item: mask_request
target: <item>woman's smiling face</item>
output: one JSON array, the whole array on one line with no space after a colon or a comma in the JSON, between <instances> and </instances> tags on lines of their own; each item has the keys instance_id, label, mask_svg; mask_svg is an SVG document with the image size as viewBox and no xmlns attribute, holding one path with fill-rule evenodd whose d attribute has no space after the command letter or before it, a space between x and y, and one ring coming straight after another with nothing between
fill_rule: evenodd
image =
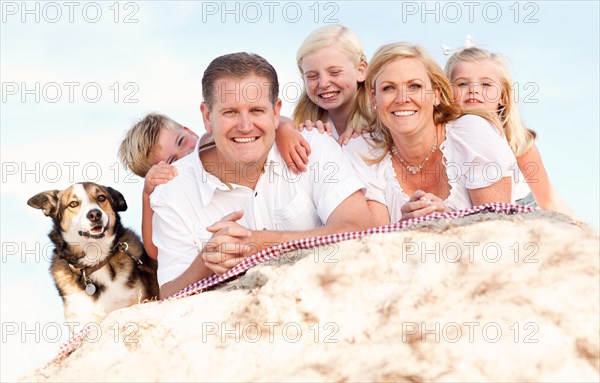
<instances>
[{"instance_id":1,"label":"woman's smiling face","mask_svg":"<svg viewBox=\"0 0 600 383\"><path fill-rule=\"evenodd\" d=\"M436 99L436 93L433 88L424 64L417 58L404 58L392 62L386 66L376 78L373 90L371 94L373 103L377 106L377 111L380 121L392 132L403 134L409 134L424 127L433 122L434 103Z\"/></svg>"}]
</instances>

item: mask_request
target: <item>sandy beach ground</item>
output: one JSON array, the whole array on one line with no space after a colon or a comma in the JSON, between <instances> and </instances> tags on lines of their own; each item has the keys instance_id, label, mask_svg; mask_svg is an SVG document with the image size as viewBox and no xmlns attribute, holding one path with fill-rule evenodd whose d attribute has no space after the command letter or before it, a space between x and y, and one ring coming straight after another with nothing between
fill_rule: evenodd
<instances>
[{"instance_id":1,"label":"sandy beach ground","mask_svg":"<svg viewBox=\"0 0 600 383\"><path fill-rule=\"evenodd\" d=\"M215 289L188 298L138 305L111 313L99 325L95 335L71 354L21 378L25 381L385 381L392 382L455 381L599 381L599 234L585 225L554 213L537 212L513 216L485 214L421 224L401 232L375 235L330 246L285 254L281 259L251 268L246 274Z\"/></svg>"}]
</instances>

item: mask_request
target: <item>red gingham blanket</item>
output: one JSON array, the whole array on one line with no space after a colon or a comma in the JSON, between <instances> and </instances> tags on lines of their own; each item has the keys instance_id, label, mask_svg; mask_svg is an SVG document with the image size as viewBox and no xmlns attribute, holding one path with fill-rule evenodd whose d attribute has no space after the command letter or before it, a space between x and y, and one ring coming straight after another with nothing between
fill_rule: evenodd
<instances>
[{"instance_id":1,"label":"red gingham blanket","mask_svg":"<svg viewBox=\"0 0 600 383\"><path fill-rule=\"evenodd\" d=\"M211 276L192 284L173 295L162 300L175 300L198 294L209 288L228 280L245 272L252 267L268 260L275 259L287 252L299 249L308 249L354 239L360 239L371 234L396 232L419 223L443 219L454 219L484 212L508 215L533 212L535 208L525 206L502 203L490 203L463 210L444 213L437 213L426 216L411 219L384 226L372 228L364 231L339 233L330 235L301 239L276 245L263 250L251 256L231 269L219 276L215 275ZM86 327L74 336L60 348L59 353L56 359L61 359L69 355L83 344L87 338L90 328Z\"/></svg>"}]
</instances>

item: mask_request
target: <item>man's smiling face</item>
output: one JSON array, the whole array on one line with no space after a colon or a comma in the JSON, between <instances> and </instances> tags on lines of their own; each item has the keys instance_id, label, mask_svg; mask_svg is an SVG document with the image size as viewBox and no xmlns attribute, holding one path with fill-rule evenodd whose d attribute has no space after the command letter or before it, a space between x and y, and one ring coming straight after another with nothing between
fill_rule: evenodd
<instances>
[{"instance_id":1,"label":"man's smiling face","mask_svg":"<svg viewBox=\"0 0 600 383\"><path fill-rule=\"evenodd\" d=\"M277 100L275 105L270 101L269 84L266 78L252 74L243 78L222 77L215 82L214 99L211 107L204 103L201 108L204 122L207 132L213 134L219 160L227 169L237 169L241 166L242 171L249 167L260 169L266 160L268 153L275 141L275 130L278 125L281 106L281 100Z\"/></svg>"}]
</instances>

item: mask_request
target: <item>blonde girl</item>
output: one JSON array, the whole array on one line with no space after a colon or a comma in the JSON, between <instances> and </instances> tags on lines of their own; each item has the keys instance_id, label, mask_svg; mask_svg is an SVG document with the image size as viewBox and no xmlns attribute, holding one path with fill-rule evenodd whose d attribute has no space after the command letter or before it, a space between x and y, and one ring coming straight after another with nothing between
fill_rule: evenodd
<instances>
[{"instance_id":1,"label":"blonde girl","mask_svg":"<svg viewBox=\"0 0 600 383\"><path fill-rule=\"evenodd\" d=\"M294 110L293 115L294 122L298 125L306 123L319 121L333 125L332 136L341 143L347 143L355 129L359 130L367 124L363 117L369 113L368 96L366 92L364 83L367 65L366 57L357 36L345 26L339 25L330 25L315 30L304 40L297 53L297 64L304 83L304 87L301 97Z\"/></svg>"},{"instance_id":2,"label":"blonde girl","mask_svg":"<svg viewBox=\"0 0 600 383\"><path fill-rule=\"evenodd\" d=\"M506 139L517 159L517 163L521 174L515 175L520 178L518 194L517 198L522 198L522 203L527 204L531 198L530 190L537 203L542 209L558 211L569 215L573 215L572 211L562 199L551 183L542 161L540 153L535 144L536 134L533 130L526 128L521 119L515 100L512 84L512 80L506 64L500 55L475 46L459 50L452 54L445 66L445 71L453 86L455 101L465 110L484 110L497 113L504 129Z\"/></svg>"}]
</instances>

